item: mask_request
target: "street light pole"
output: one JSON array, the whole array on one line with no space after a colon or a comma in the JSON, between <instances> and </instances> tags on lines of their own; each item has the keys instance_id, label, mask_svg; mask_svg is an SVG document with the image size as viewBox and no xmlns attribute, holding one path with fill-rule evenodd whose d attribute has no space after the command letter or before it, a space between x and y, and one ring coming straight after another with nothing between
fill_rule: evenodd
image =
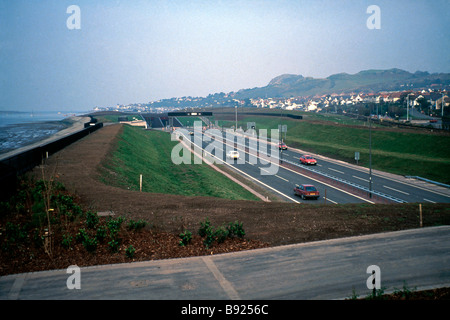
<instances>
[{"instance_id":1,"label":"street light pole","mask_svg":"<svg viewBox=\"0 0 450 320\"><path fill-rule=\"evenodd\" d=\"M407 123L409 120L409 93L407 96Z\"/></svg>"},{"instance_id":2,"label":"street light pole","mask_svg":"<svg viewBox=\"0 0 450 320\"><path fill-rule=\"evenodd\" d=\"M237 104L235 107L235 131L237 131Z\"/></svg>"},{"instance_id":3,"label":"street light pole","mask_svg":"<svg viewBox=\"0 0 450 320\"><path fill-rule=\"evenodd\" d=\"M370 198L372 198L372 135L371 124L370 111L369 116L369 189L370 193L369 194Z\"/></svg>"}]
</instances>

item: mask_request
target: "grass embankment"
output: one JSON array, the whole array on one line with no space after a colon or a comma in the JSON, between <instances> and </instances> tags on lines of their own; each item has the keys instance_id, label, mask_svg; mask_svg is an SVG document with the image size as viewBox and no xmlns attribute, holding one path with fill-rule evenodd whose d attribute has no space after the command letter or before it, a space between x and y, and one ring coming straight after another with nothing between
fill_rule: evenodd
<instances>
[{"instance_id":1,"label":"grass embankment","mask_svg":"<svg viewBox=\"0 0 450 320\"><path fill-rule=\"evenodd\" d=\"M235 200L259 200L256 196L216 171L206 164L194 164L193 156L191 164L185 164L175 165L170 158L173 147L179 142L171 141L168 133L156 131L149 131L125 125L121 133L114 151L111 156L104 165L102 172L102 179L105 183L133 190L139 190L140 173L143 175L142 191L147 192L172 194L190 196L209 196Z\"/></svg>"},{"instance_id":2,"label":"grass embankment","mask_svg":"<svg viewBox=\"0 0 450 320\"><path fill-rule=\"evenodd\" d=\"M450 136L443 134L435 134L427 132L414 132L402 130L386 129L373 126L372 131L372 168L401 175L419 176L444 183L450 184ZM360 121L360 126L350 126L345 122L338 122L338 116L327 121L325 116L319 124L318 119L306 117L302 120L295 120L284 117L281 120L280 115L272 117L254 115L240 119L238 126L246 127L247 122L254 121L258 129L267 129L270 136L270 129L276 129L280 123L287 125L288 131L286 137L286 142L289 146L298 148L307 151L335 158L352 163L356 163L354 158L355 152L360 152L359 165L369 167L369 127Z\"/></svg>"},{"instance_id":3,"label":"grass embankment","mask_svg":"<svg viewBox=\"0 0 450 320\"><path fill-rule=\"evenodd\" d=\"M182 124L187 127L193 127L195 122L200 122L202 126L204 126L206 125L200 117L187 116L185 117L177 117L177 118L180 122Z\"/></svg>"}]
</instances>

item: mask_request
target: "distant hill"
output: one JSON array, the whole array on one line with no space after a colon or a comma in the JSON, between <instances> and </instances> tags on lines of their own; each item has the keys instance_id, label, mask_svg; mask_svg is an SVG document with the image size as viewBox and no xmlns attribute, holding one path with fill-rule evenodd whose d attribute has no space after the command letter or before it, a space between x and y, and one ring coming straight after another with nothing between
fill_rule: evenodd
<instances>
[{"instance_id":1,"label":"distant hill","mask_svg":"<svg viewBox=\"0 0 450 320\"><path fill-rule=\"evenodd\" d=\"M373 92L403 90L416 90L420 88L433 86L440 88L450 85L450 73L431 73L419 71L412 73L399 69L394 68L387 70L367 70L354 74L341 73L332 75L326 78L320 78L304 77L300 75L287 74L281 75L271 80L267 86L248 89L242 89L235 93L234 97L239 99L265 97L277 98L278 97L283 98L294 96L310 96L337 93L341 93L364 92L368 93Z\"/></svg>"}]
</instances>

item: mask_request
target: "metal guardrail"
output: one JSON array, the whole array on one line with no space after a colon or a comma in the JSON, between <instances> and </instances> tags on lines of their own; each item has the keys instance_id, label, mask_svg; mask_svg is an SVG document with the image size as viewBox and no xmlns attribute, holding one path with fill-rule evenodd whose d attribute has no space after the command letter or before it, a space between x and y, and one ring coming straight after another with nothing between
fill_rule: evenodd
<instances>
[{"instance_id":1,"label":"metal guardrail","mask_svg":"<svg viewBox=\"0 0 450 320\"><path fill-rule=\"evenodd\" d=\"M405 178L411 179L415 179L424 181L430 183L438 185L443 187L450 188L450 185L434 181L429 179L423 178L419 176L405 176Z\"/></svg>"}]
</instances>

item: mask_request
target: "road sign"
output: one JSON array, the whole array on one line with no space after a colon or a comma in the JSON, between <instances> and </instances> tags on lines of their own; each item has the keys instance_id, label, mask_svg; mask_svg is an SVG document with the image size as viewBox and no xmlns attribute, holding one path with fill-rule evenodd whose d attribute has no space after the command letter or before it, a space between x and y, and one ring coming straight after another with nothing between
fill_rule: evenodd
<instances>
[{"instance_id":1,"label":"road sign","mask_svg":"<svg viewBox=\"0 0 450 320\"><path fill-rule=\"evenodd\" d=\"M360 160L360 152L355 152L355 159L358 165L358 161Z\"/></svg>"},{"instance_id":2,"label":"road sign","mask_svg":"<svg viewBox=\"0 0 450 320\"><path fill-rule=\"evenodd\" d=\"M282 134L283 132L286 133L287 131L287 125L278 125L278 129Z\"/></svg>"},{"instance_id":3,"label":"road sign","mask_svg":"<svg viewBox=\"0 0 450 320\"><path fill-rule=\"evenodd\" d=\"M212 112L168 112L168 116L171 117L192 116L212 116Z\"/></svg>"}]
</instances>

